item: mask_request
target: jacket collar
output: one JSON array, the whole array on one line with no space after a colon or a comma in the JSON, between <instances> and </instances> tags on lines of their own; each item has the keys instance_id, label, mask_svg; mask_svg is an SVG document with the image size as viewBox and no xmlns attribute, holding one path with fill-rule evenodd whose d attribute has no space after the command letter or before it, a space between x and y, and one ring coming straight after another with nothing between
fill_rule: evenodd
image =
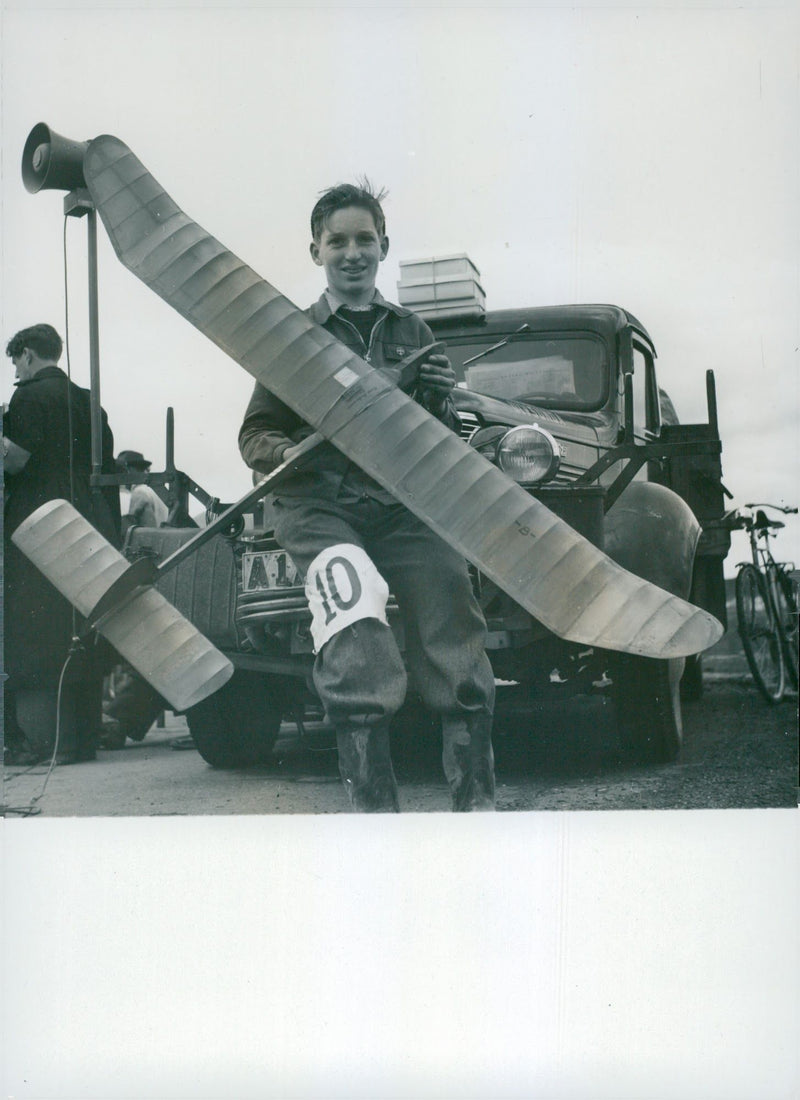
<instances>
[{"instance_id":1,"label":"jacket collar","mask_svg":"<svg viewBox=\"0 0 800 1100\"><path fill-rule=\"evenodd\" d=\"M316 323L323 324L344 304L331 291L326 290L308 311L311 317ZM411 316L411 311L394 303L387 301L376 288L372 303L383 308L399 317Z\"/></svg>"},{"instance_id":2,"label":"jacket collar","mask_svg":"<svg viewBox=\"0 0 800 1100\"><path fill-rule=\"evenodd\" d=\"M58 366L53 365L43 367L32 377L28 379L19 381L15 383L15 388L20 388L23 386L48 378L67 378L66 373Z\"/></svg>"}]
</instances>

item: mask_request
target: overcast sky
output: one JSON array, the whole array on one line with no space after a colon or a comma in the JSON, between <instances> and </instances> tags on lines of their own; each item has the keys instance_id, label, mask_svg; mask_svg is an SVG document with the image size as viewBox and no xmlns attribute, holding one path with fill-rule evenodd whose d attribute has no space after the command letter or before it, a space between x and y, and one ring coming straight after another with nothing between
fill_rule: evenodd
<instances>
[{"instance_id":1,"label":"overcast sky","mask_svg":"<svg viewBox=\"0 0 800 1100\"><path fill-rule=\"evenodd\" d=\"M3 343L22 326L46 319L64 331L63 192L26 193L18 170L26 135L41 120L63 136L83 140L109 132L126 142L186 212L301 307L320 294L322 273L308 258L308 213L322 187L364 173L390 190L386 208L391 245L378 282L383 294L395 297L400 260L467 251L480 270L489 309L594 300L622 305L643 320L658 348L660 377L684 422L705 418L704 370L716 370L725 481L739 504L753 499L798 504L798 198L798 17L795 8L694 9L401 6L281 8L138 5L135 10L5 4L2 56ZM138 448L163 469L165 409L176 409L176 463L213 495L232 501L251 486L235 440L253 380L120 266L100 226L100 337L103 398L119 448ZM67 225L72 377L88 385L86 222L70 218ZM791 519L778 547L800 560L800 523ZM9 401L14 370L3 356L0 398Z\"/></svg>"}]
</instances>

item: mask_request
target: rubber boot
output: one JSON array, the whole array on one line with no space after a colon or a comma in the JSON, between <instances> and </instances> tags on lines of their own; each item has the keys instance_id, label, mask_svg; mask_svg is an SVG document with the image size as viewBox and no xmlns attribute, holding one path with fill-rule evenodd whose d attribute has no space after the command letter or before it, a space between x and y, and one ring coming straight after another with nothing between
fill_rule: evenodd
<instances>
[{"instance_id":1,"label":"rubber boot","mask_svg":"<svg viewBox=\"0 0 800 1100\"><path fill-rule=\"evenodd\" d=\"M100 721L101 681L63 682L60 700L57 685L19 688L17 710L18 716L29 743L42 761L51 757L55 747L56 731L58 727L58 740L55 762L60 765L91 761L96 758L97 731Z\"/></svg>"},{"instance_id":2,"label":"rubber boot","mask_svg":"<svg viewBox=\"0 0 800 1100\"><path fill-rule=\"evenodd\" d=\"M352 808L359 812L400 812L398 790L390 755L389 727L387 723L381 723L373 726L355 727L336 731L340 774Z\"/></svg>"},{"instance_id":3,"label":"rubber boot","mask_svg":"<svg viewBox=\"0 0 800 1100\"><path fill-rule=\"evenodd\" d=\"M452 795L452 808L455 812L495 811L495 790L494 757L491 739L492 716L483 710L466 716L443 716L442 724L444 772Z\"/></svg>"}]
</instances>

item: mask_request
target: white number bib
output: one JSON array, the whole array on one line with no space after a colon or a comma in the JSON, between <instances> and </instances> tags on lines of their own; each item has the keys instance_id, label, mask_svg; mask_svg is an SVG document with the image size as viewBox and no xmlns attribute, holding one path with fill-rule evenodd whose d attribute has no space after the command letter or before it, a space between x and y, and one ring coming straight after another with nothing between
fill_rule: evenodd
<instances>
[{"instance_id":1,"label":"white number bib","mask_svg":"<svg viewBox=\"0 0 800 1100\"><path fill-rule=\"evenodd\" d=\"M386 607L389 594L388 585L364 550L353 544L338 544L323 550L312 562L306 574L305 592L312 615L311 631L316 653L336 633L355 622L367 618L374 618L387 624Z\"/></svg>"}]
</instances>

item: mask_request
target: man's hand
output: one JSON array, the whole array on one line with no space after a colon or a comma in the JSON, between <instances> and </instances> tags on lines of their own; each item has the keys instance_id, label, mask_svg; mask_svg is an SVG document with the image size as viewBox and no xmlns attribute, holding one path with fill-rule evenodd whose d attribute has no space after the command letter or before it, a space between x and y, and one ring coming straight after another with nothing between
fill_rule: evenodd
<instances>
[{"instance_id":1,"label":"man's hand","mask_svg":"<svg viewBox=\"0 0 800 1100\"><path fill-rule=\"evenodd\" d=\"M419 366L418 385L427 406L431 412L438 412L442 410L450 393L454 389L456 382L456 375L447 356L443 354L433 354Z\"/></svg>"},{"instance_id":2,"label":"man's hand","mask_svg":"<svg viewBox=\"0 0 800 1100\"><path fill-rule=\"evenodd\" d=\"M295 457L299 444L292 444L281 453L280 460L280 464L290 461Z\"/></svg>"},{"instance_id":3,"label":"man's hand","mask_svg":"<svg viewBox=\"0 0 800 1100\"><path fill-rule=\"evenodd\" d=\"M314 431L310 431L306 436L297 443L293 443L283 451L280 457L280 465L288 461L293 462L296 460L301 466L305 460L306 456L311 454L320 445L326 441L319 432Z\"/></svg>"}]
</instances>

